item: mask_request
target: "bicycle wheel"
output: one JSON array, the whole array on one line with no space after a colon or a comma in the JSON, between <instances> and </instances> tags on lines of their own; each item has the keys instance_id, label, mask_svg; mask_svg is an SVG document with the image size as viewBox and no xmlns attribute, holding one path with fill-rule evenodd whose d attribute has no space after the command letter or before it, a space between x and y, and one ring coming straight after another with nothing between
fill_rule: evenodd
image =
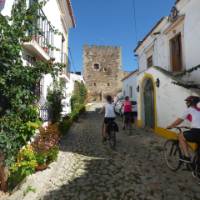
<instances>
[{"instance_id":1,"label":"bicycle wheel","mask_svg":"<svg viewBox=\"0 0 200 200\"><path fill-rule=\"evenodd\" d=\"M178 141L174 140L167 140L164 144L164 158L167 165L169 169L173 171L177 171L180 167L182 162L179 160L181 156L181 151L179 146Z\"/></svg>"},{"instance_id":2,"label":"bicycle wheel","mask_svg":"<svg viewBox=\"0 0 200 200\"><path fill-rule=\"evenodd\" d=\"M196 154L193 159L193 164L192 162L193 168L193 173L194 177L198 179L200 182L200 159L198 155L199 154Z\"/></svg>"},{"instance_id":3,"label":"bicycle wheel","mask_svg":"<svg viewBox=\"0 0 200 200\"><path fill-rule=\"evenodd\" d=\"M116 145L116 134L114 129L110 129L108 133L109 135L109 143L111 148L114 149L115 149Z\"/></svg>"}]
</instances>

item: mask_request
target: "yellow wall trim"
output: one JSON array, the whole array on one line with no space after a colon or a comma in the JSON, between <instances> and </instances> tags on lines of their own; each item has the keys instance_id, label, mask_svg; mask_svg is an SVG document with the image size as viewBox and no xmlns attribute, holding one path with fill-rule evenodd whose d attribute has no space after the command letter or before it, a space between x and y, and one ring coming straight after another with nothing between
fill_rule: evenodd
<instances>
[{"instance_id":1,"label":"yellow wall trim","mask_svg":"<svg viewBox=\"0 0 200 200\"><path fill-rule=\"evenodd\" d=\"M137 127L141 128L142 126L142 120L137 120Z\"/></svg>"},{"instance_id":2,"label":"yellow wall trim","mask_svg":"<svg viewBox=\"0 0 200 200\"><path fill-rule=\"evenodd\" d=\"M159 127L156 127L154 130L155 133L167 139L177 139L177 136L175 132ZM197 144L193 143L188 143L190 147L194 150L198 149L197 148Z\"/></svg>"},{"instance_id":3,"label":"yellow wall trim","mask_svg":"<svg viewBox=\"0 0 200 200\"><path fill-rule=\"evenodd\" d=\"M164 128L158 127L157 126L154 130L155 133L167 139L177 139L177 136L175 132L168 130Z\"/></svg>"}]
</instances>

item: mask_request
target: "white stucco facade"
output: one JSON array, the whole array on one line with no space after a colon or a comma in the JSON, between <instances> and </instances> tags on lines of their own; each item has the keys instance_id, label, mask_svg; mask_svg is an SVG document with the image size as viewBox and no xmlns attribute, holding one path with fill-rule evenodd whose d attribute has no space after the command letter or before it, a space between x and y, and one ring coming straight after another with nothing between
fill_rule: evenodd
<instances>
[{"instance_id":1,"label":"white stucco facade","mask_svg":"<svg viewBox=\"0 0 200 200\"><path fill-rule=\"evenodd\" d=\"M168 71L171 71L171 69L170 40L175 36L181 32L182 52L182 60L183 70L187 70L200 64L200 58L197 54L200 50L200 11L199 13L200 5L200 0L180 0L176 6L178 10L179 14L178 14L180 18L173 23L169 21L169 17L164 17L161 21L142 43L136 50L136 54L138 55L139 71L141 72L147 69L147 60L148 56L153 55L153 65L158 66ZM187 78L192 81L199 82L200 70L190 74Z\"/></svg>"},{"instance_id":2,"label":"white stucco facade","mask_svg":"<svg viewBox=\"0 0 200 200\"><path fill-rule=\"evenodd\" d=\"M122 94L125 98L125 96L129 96L130 99L134 101L137 101L137 71L135 71L131 73L122 80Z\"/></svg>"},{"instance_id":3,"label":"white stucco facade","mask_svg":"<svg viewBox=\"0 0 200 200\"><path fill-rule=\"evenodd\" d=\"M144 102L144 93L143 93L145 85L145 81L150 79L152 81L153 85L154 109L155 113L151 115L155 115L155 127L161 127L165 128L168 125L174 120L178 117L181 117L186 107L184 100L187 97L191 95L198 95L195 90L189 90L187 89L174 84L175 79L173 79L171 75L166 74L156 68L152 67L142 73L141 72L138 76L138 84L140 87L137 101L139 102L138 105L138 119L142 124L143 125L145 124L144 107L145 107ZM156 80L159 78L160 82L159 86L156 85Z\"/></svg>"},{"instance_id":4,"label":"white stucco facade","mask_svg":"<svg viewBox=\"0 0 200 200\"><path fill-rule=\"evenodd\" d=\"M82 83L84 83L84 80L82 75L74 74L75 73L70 73L70 78L66 84L66 90L64 96L65 94L65 97L62 102L63 106L64 106L62 114L63 116L68 114L71 113L71 107L70 105L71 97L73 94L75 83L76 81Z\"/></svg>"},{"instance_id":5,"label":"white stucco facade","mask_svg":"<svg viewBox=\"0 0 200 200\"><path fill-rule=\"evenodd\" d=\"M34 59L39 59L47 62L51 59L57 63L61 63L66 66L57 78L59 80L61 77L65 82L66 87L70 81L69 72L67 71L68 63L68 35L69 29L75 26L74 18L73 17L73 13L70 0L49 0L45 5L40 11L41 19L38 19L38 25L43 33L43 35L33 35L32 41L23 44L23 50L22 54L24 63L26 65L30 65L34 64ZM53 84L53 79L50 74L48 74L43 76L40 87L40 104L45 105L46 100L48 91L48 88ZM4 15L10 16L12 7L15 1L16 0L6 0L3 8L0 12ZM65 94L68 92L69 88L67 87L63 89ZM58 31L61 34L54 34L53 29ZM57 49L51 50L49 46L50 45ZM29 6L31 1L27 0L27 6ZM65 104L64 110L68 109Z\"/></svg>"},{"instance_id":6,"label":"white stucco facade","mask_svg":"<svg viewBox=\"0 0 200 200\"><path fill-rule=\"evenodd\" d=\"M152 118L149 123L153 125L150 127L155 130L159 130L163 129L178 117L181 117L183 112L186 108L184 100L188 95L199 95L199 90L195 90L191 88L187 89L181 86L173 84L173 82L181 82L187 84L191 82L198 85L200 84L200 69L194 71L181 76L176 75L200 65L200 57L197 52L200 52L200 0L181 0L175 5L178 13L175 19L171 20L170 16L162 18L143 40L138 45L135 50L138 58L139 67L139 71L137 79L137 85L139 86L138 99L138 122L140 126L146 126L148 119ZM172 41L177 35L181 35L179 41L181 48L181 61L182 67L180 71L176 72L174 71L172 60L173 53L172 52ZM147 110L151 107L152 109L152 115L148 115ZM148 106L148 97L152 104Z\"/></svg>"}]
</instances>

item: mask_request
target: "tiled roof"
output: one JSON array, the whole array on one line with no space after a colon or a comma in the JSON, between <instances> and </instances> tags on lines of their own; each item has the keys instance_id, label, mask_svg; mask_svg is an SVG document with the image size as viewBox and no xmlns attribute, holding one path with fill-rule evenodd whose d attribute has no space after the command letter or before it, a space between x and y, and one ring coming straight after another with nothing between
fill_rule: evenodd
<instances>
[{"instance_id":1,"label":"tiled roof","mask_svg":"<svg viewBox=\"0 0 200 200\"><path fill-rule=\"evenodd\" d=\"M120 81L123 81L127 79L131 76L137 72L138 72L138 68L137 70L135 70L131 72Z\"/></svg>"}]
</instances>

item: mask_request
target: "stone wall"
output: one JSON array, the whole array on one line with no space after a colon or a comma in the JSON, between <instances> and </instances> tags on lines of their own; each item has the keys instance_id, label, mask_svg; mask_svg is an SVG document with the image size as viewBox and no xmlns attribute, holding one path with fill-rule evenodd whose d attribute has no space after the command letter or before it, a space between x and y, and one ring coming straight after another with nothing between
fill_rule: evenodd
<instances>
[{"instance_id":1,"label":"stone wall","mask_svg":"<svg viewBox=\"0 0 200 200\"><path fill-rule=\"evenodd\" d=\"M103 101L105 96L108 94L112 95L112 96L116 95L120 90L121 92L122 84L121 80L124 76L124 72L121 69L121 48L117 47L105 46L91 46L85 45L83 50L83 54L84 74L83 72L85 82L88 92L88 100L89 102L94 101Z\"/></svg>"}]
</instances>

